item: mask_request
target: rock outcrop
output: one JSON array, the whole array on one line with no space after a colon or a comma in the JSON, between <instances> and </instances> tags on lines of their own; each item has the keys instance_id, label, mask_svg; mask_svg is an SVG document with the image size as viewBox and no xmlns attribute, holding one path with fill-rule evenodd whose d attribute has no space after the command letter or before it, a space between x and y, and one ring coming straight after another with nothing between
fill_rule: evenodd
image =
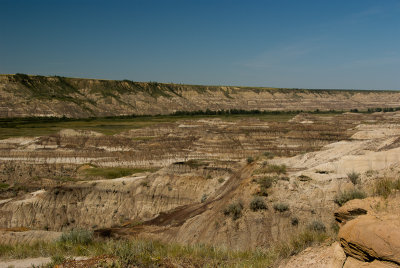
<instances>
[{"instance_id":1,"label":"rock outcrop","mask_svg":"<svg viewBox=\"0 0 400 268\"><path fill-rule=\"evenodd\" d=\"M369 215L362 215L348 222L340 229L339 238L342 246L347 255L362 261L369 261L380 260L392 262L400 265L400 217L396 215L380 217Z\"/></svg>"},{"instance_id":2,"label":"rock outcrop","mask_svg":"<svg viewBox=\"0 0 400 268\"><path fill-rule=\"evenodd\" d=\"M363 200L354 200L350 201L336 211L335 214L336 220L342 224L339 232L338 237L345 253L348 257L344 267L392 267L400 264L400 223L399 206L400 196L393 196L387 200L378 197L370 198Z\"/></svg>"}]
</instances>

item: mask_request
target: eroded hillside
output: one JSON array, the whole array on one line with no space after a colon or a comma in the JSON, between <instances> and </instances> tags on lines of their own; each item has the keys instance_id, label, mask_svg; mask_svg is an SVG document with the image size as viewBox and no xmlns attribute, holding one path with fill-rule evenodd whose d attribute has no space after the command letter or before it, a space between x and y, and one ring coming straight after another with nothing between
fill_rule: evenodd
<instances>
[{"instance_id":1,"label":"eroded hillside","mask_svg":"<svg viewBox=\"0 0 400 268\"><path fill-rule=\"evenodd\" d=\"M167 84L152 82L134 82L127 80L120 81L55 77L31 76L20 74L14 75L0 75L0 117L54 116L59 117L65 116L73 118L98 117L136 114L141 115L170 114L177 111L220 110L227 110L231 109L280 111L297 110L313 111L318 110L339 110L362 109L382 107L400 107L400 92L392 91L309 90L299 89L258 88L223 86L206 86L171 84Z\"/></svg>"},{"instance_id":2,"label":"eroded hillside","mask_svg":"<svg viewBox=\"0 0 400 268\"><path fill-rule=\"evenodd\" d=\"M53 241L66 231L81 229L93 231L97 239L109 241L116 239L142 239L182 245L206 245L236 250L259 250L265 265L276 265L282 258L298 253L317 239L323 247L310 249L284 262L290 267L315 267L337 263L341 268L347 257L348 262L380 260L379 256L365 250L369 244L354 252L348 244L361 237L350 232L347 224L360 215L368 214L368 220L375 224L375 219L384 210L384 219L391 220L392 207L398 206L399 182L395 182L399 174L400 144L399 111L386 113L300 114L294 116L268 115L229 117L175 118L167 121L151 122L124 121L120 131L109 133L102 131L110 128L106 121L100 121L97 131L83 128L78 121L69 124L70 128L55 131L47 135L29 137L17 135L0 140L0 240L7 244L29 243L34 245L35 241ZM363 205L357 202L353 211L345 202L352 199L359 200L368 196L379 199L380 205ZM384 259L394 265L398 264L397 252ZM341 226L341 244L332 244L337 235L338 222ZM382 182L389 183L390 191L376 187ZM168 259L155 259L167 268ZM36 128L47 128L54 123L47 123Z\"/></svg>"}]
</instances>

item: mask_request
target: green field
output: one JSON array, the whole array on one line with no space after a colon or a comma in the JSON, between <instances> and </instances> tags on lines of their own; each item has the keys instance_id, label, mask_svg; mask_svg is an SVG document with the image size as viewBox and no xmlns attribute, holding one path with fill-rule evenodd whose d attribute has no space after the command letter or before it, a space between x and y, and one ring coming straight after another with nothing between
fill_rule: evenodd
<instances>
[{"instance_id":1,"label":"green field","mask_svg":"<svg viewBox=\"0 0 400 268\"><path fill-rule=\"evenodd\" d=\"M195 120L205 118L220 118L229 121L233 121L248 117L255 118L265 121L286 121L292 118L295 115L291 114L263 115L265 114L255 115L252 114L248 115L205 115L183 116L148 116L128 118L107 118L85 119L36 119L15 118L11 119L0 119L0 139L11 138L9 137L36 136L40 136L53 134L63 129L90 130L102 133L106 135L114 135L130 129L134 129L146 127L162 123L169 123L181 120Z\"/></svg>"}]
</instances>

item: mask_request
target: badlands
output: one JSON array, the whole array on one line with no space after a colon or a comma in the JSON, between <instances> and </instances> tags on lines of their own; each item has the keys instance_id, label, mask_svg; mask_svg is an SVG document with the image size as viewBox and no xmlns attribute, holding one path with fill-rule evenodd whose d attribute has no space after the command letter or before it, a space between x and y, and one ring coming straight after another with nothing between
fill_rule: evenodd
<instances>
[{"instance_id":1,"label":"badlands","mask_svg":"<svg viewBox=\"0 0 400 268\"><path fill-rule=\"evenodd\" d=\"M103 102L88 101L97 94L89 95L90 84L106 82L52 78L31 78L21 76L3 76L2 98L22 103L14 106L4 101L0 137L0 267L290 267L400 267L400 112L392 109L371 110L376 92L360 93L340 93L342 97L325 109L318 98L335 98L336 93L301 92L295 98L292 90L288 110L298 110L304 98L315 105L307 111L285 112L271 106L276 113L256 113L177 115L176 111L158 110L151 116L120 116L127 112L138 111L140 107L151 108L150 99L142 97L133 108L115 103L125 100L121 92ZM55 99L42 101L35 90L41 85L49 86L50 81L56 81L58 86L70 87L72 96L55 93ZM173 88L169 88L188 111L206 110L209 99L205 98L196 106L191 98ZM26 109L30 97L37 103L35 116L43 115L62 116L64 110L73 111L65 117L23 118L32 111ZM222 110L240 102L239 89L228 89ZM151 90L152 98L159 100L160 107L167 107L168 97ZM383 96L398 106L397 93L383 92ZM256 96L257 92L245 89L247 96ZM74 93L80 101L69 102ZM305 95L312 93L317 100L313 101ZM248 100L241 109L250 110ZM24 89L12 95L14 88ZM113 110L112 104L122 108ZM263 111L265 107L253 106ZM98 111L114 111L104 114Z\"/></svg>"}]
</instances>

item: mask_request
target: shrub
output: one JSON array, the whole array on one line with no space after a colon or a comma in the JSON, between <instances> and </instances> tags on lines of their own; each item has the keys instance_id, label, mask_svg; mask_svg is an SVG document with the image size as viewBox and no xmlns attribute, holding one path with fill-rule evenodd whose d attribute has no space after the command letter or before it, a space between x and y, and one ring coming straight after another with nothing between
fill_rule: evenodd
<instances>
[{"instance_id":1,"label":"shrub","mask_svg":"<svg viewBox=\"0 0 400 268\"><path fill-rule=\"evenodd\" d=\"M92 243L93 239L93 232L89 230L81 229L75 229L73 230L62 234L62 235L59 240L62 243L81 244L82 244L86 245Z\"/></svg>"},{"instance_id":2,"label":"shrub","mask_svg":"<svg viewBox=\"0 0 400 268\"><path fill-rule=\"evenodd\" d=\"M384 178L386 179L379 179L375 182L374 189L374 193L377 195L384 196L382 197L387 198L390 194L392 190L392 181L388 179Z\"/></svg>"},{"instance_id":3,"label":"shrub","mask_svg":"<svg viewBox=\"0 0 400 268\"><path fill-rule=\"evenodd\" d=\"M260 196L268 196L268 192L267 189L269 189L272 185L275 179L274 177L265 177L258 179L257 183L258 183L260 188L257 194Z\"/></svg>"},{"instance_id":4,"label":"shrub","mask_svg":"<svg viewBox=\"0 0 400 268\"><path fill-rule=\"evenodd\" d=\"M9 184L0 182L0 189L5 189L9 187Z\"/></svg>"},{"instance_id":5,"label":"shrub","mask_svg":"<svg viewBox=\"0 0 400 268\"><path fill-rule=\"evenodd\" d=\"M366 196L365 192L362 191L357 189L347 191L338 193L335 197L334 200L334 202L340 206L341 206L350 200L357 199L364 199Z\"/></svg>"},{"instance_id":6,"label":"shrub","mask_svg":"<svg viewBox=\"0 0 400 268\"><path fill-rule=\"evenodd\" d=\"M289 210L289 205L285 203L275 203L273 206L274 210L279 212L283 212Z\"/></svg>"},{"instance_id":7,"label":"shrub","mask_svg":"<svg viewBox=\"0 0 400 268\"><path fill-rule=\"evenodd\" d=\"M286 176L282 176L284 177L279 177L279 180L288 181L290 181L290 178Z\"/></svg>"},{"instance_id":8,"label":"shrub","mask_svg":"<svg viewBox=\"0 0 400 268\"><path fill-rule=\"evenodd\" d=\"M320 221L314 220L314 221L310 223L307 227L308 230L318 232L326 232L326 228L324 224Z\"/></svg>"},{"instance_id":9,"label":"shrub","mask_svg":"<svg viewBox=\"0 0 400 268\"><path fill-rule=\"evenodd\" d=\"M230 204L224 211L224 215L228 216L232 216L232 219L235 220L241 217L242 215L243 204L241 201L237 201L235 202Z\"/></svg>"},{"instance_id":10,"label":"shrub","mask_svg":"<svg viewBox=\"0 0 400 268\"><path fill-rule=\"evenodd\" d=\"M283 165L278 165L272 164L268 166L265 171L268 173L287 174L286 173L286 165L282 164Z\"/></svg>"},{"instance_id":11,"label":"shrub","mask_svg":"<svg viewBox=\"0 0 400 268\"><path fill-rule=\"evenodd\" d=\"M338 233L340 229L340 227L338 223L334 220L333 220L330 227L332 231L336 234L338 234Z\"/></svg>"},{"instance_id":12,"label":"shrub","mask_svg":"<svg viewBox=\"0 0 400 268\"><path fill-rule=\"evenodd\" d=\"M375 182L374 189L374 194L377 195L384 196L382 197L386 198L390 195L393 190L400 190L400 179L395 180L387 179L389 178L385 178L383 179L379 179Z\"/></svg>"},{"instance_id":13,"label":"shrub","mask_svg":"<svg viewBox=\"0 0 400 268\"><path fill-rule=\"evenodd\" d=\"M248 165L249 164L254 162L254 158L252 157L248 157L247 160Z\"/></svg>"},{"instance_id":14,"label":"shrub","mask_svg":"<svg viewBox=\"0 0 400 268\"><path fill-rule=\"evenodd\" d=\"M149 171L148 169L132 168L112 167L106 167L102 168L98 167L93 167L95 168L91 168L84 170L84 174L88 177L102 177L108 179L113 179L131 175L135 173L146 172L144 171Z\"/></svg>"},{"instance_id":15,"label":"shrub","mask_svg":"<svg viewBox=\"0 0 400 268\"><path fill-rule=\"evenodd\" d=\"M299 181L305 181L303 182L308 181L312 180L309 176L303 175L299 175L301 176L298 176Z\"/></svg>"},{"instance_id":16,"label":"shrub","mask_svg":"<svg viewBox=\"0 0 400 268\"><path fill-rule=\"evenodd\" d=\"M269 159L270 159L274 158L274 154L272 152L266 151L268 152L264 152L263 155Z\"/></svg>"},{"instance_id":17,"label":"shrub","mask_svg":"<svg viewBox=\"0 0 400 268\"><path fill-rule=\"evenodd\" d=\"M115 243L113 248L113 252L117 257L119 261L122 265L122 267L149 267L149 264L154 264L154 260L152 260L152 254L155 254L156 246L152 241L124 241L122 240ZM152 268L156 266L151 265Z\"/></svg>"},{"instance_id":18,"label":"shrub","mask_svg":"<svg viewBox=\"0 0 400 268\"><path fill-rule=\"evenodd\" d=\"M261 188L265 188L267 189L271 187L275 179L273 178L275 177L263 177L258 180L258 184L259 184Z\"/></svg>"},{"instance_id":19,"label":"shrub","mask_svg":"<svg viewBox=\"0 0 400 268\"><path fill-rule=\"evenodd\" d=\"M223 178L219 178L218 181L220 183L222 183L226 180Z\"/></svg>"},{"instance_id":20,"label":"shrub","mask_svg":"<svg viewBox=\"0 0 400 268\"><path fill-rule=\"evenodd\" d=\"M393 188L396 190L400 190L400 179L396 179L398 180L393 181Z\"/></svg>"},{"instance_id":21,"label":"shrub","mask_svg":"<svg viewBox=\"0 0 400 268\"><path fill-rule=\"evenodd\" d=\"M291 223L293 226L297 226L299 222L299 219L297 217L293 217L292 219L291 217Z\"/></svg>"},{"instance_id":22,"label":"shrub","mask_svg":"<svg viewBox=\"0 0 400 268\"><path fill-rule=\"evenodd\" d=\"M254 197L252 201L250 203L250 209L253 211L263 210L267 209L267 207L264 201L261 197Z\"/></svg>"},{"instance_id":23,"label":"shrub","mask_svg":"<svg viewBox=\"0 0 400 268\"><path fill-rule=\"evenodd\" d=\"M201 199L201 203L205 202L206 201L208 196L206 195L208 194L203 194L203 195Z\"/></svg>"},{"instance_id":24,"label":"shrub","mask_svg":"<svg viewBox=\"0 0 400 268\"><path fill-rule=\"evenodd\" d=\"M353 171L353 172L347 174L347 175L349 179L353 184L354 185L358 184L359 180L359 178L360 174Z\"/></svg>"}]
</instances>

